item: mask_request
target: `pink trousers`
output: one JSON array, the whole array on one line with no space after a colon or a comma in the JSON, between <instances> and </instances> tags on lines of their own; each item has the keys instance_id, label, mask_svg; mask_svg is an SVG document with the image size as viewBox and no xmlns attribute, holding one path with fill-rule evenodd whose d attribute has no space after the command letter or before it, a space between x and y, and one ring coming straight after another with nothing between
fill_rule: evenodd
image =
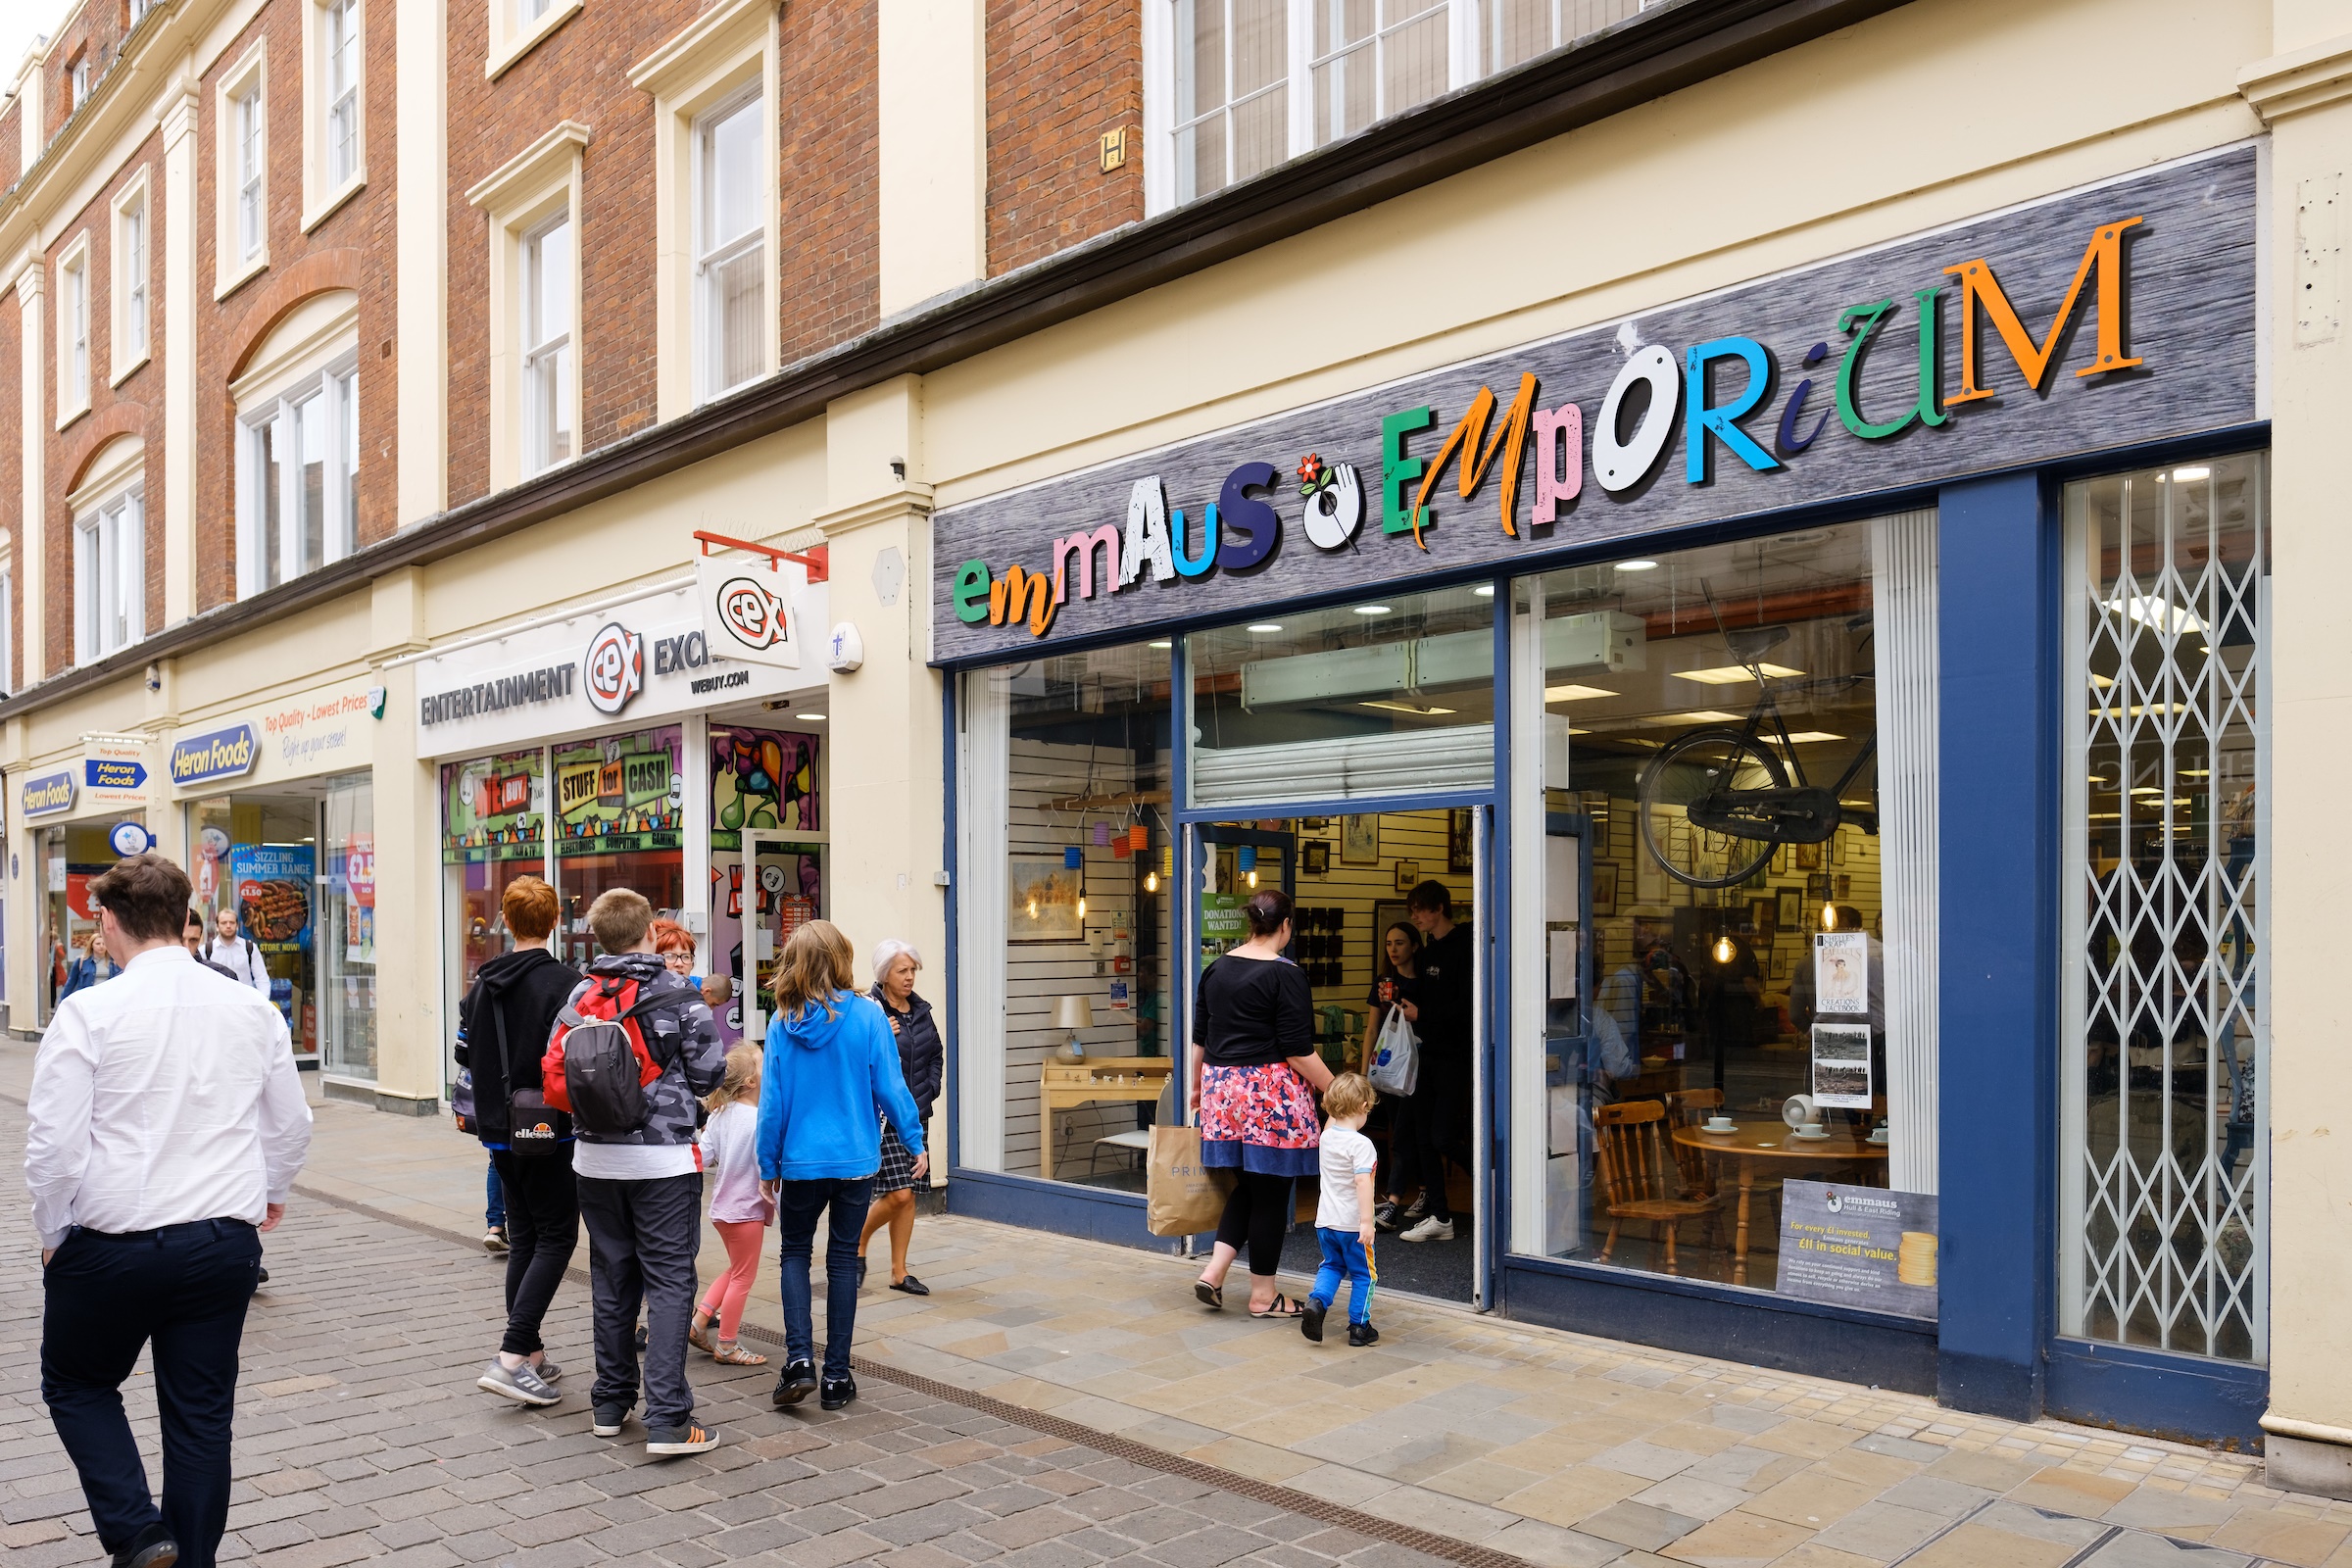
<instances>
[{"instance_id":1,"label":"pink trousers","mask_svg":"<svg viewBox=\"0 0 2352 1568\"><path fill-rule=\"evenodd\" d=\"M717 1321L719 1340L735 1341L743 1311L759 1268L760 1247L765 1227L758 1221L713 1221L730 1259L727 1269L707 1292L702 1304L703 1310Z\"/></svg>"}]
</instances>

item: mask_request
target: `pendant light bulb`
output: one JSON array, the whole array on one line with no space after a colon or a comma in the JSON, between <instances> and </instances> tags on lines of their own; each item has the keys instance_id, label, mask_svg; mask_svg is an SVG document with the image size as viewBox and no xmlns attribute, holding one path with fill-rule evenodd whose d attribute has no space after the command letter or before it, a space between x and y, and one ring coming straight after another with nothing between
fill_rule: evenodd
<instances>
[{"instance_id":1,"label":"pendant light bulb","mask_svg":"<svg viewBox=\"0 0 2352 1568\"><path fill-rule=\"evenodd\" d=\"M1076 907L1078 916L1082 921L1085 917L1087 910L1087 901L1082 894L1077 901Z\"/></svg>"},{"instance_id":2,"label":"pendant light bulb","mask_svg":"<svg viewBox=\"0 0 2352 1568\"><path fill-rule=\"evenodd\" d=\"M1254 890L1258 885L1258 873L1253 869L1247 873L1248 885Z\"/></svg>"},{"instance_id":3,"label":"pendant light bulb","mask_svg":"<svg viewBox=\"0 0 2352 1568\"><path fill-rule=\"evenodd\" d=\"M1836 905L1825 903L1821 910L1821 927L1826 932L1835 932L1838 928L1838 916Z\"/></svg>"},{"instance_id":4,"label":"pendant light bulb","mask_svg":"<svg viewBox=\"0 0 2352 1568\"><path fill-rule=\"evenodd\" d=\"M1146 893L1156 894L1159 888L1159 877L1156 869L1148 870L1145 880Z\"/></svg>"},{"instance_id":5,"label":"pendant light bulb","mask_svg":"<svg viewBox=\"0 0 2352 1568\"><path fill-rule=\"evenodd\" d=\"M1711 951L1716 963L1727 964L1733 962L1737 956L1736 946L1729 935L1719 936Z\"/></svg>"}]
</instances>

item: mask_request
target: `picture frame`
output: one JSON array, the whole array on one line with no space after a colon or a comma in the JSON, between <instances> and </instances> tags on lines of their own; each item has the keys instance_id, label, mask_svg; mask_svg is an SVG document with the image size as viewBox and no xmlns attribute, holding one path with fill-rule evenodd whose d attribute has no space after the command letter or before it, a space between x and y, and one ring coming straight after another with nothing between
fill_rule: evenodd
<instances>
[{"instance_id":1,"label":"picture frame","mask_svg":"<svg viewBox=\"0 0 2352 1568\"><path fill-rule=\"evenodd\" d=\"M1083 922L1077 907L1084 892L1084 869L1070 870L1058 855L1051 857L1017 856L1009 858L1007 868L1007 940L1012 943L1065 943L1083 940Z\"/></svg>"},{"instance_id":2,"label":"picture frame","mask_svg":"<svg viewBox=\"0 0 2352 1568\"><path fill-rule=\"evenodd\" d=\"M1849 899L1851 895L1852 876L1846 873L1838 873L1835 878L1835 897L1841 902Z\"/></svg>"},{"instance_id":3,"label":"picture frame","mask_svg":"<svg viewBox=\"0 0 2352 1568\"><path fill-rule=\"evenodd\" d=\"M1302 832L1328 832L1332 824L1332 818L1328 816L1308 816L1300 819Z\"/></svg>"},{"instance_id":4,"label":"picture frame","mask_svg":"<svg viewBox=\"0 0 2352 1568\"><path fill-rule=\"evenodd\" d=\"M1399 860L1395 867L1395 888L1398 894L1409 894L1421 879L1419 862Z\"/></svg>"},{"instance_id":5,"label":"picture frame","mask_svg":"<svg viewBox=\"0 0 2352 1568\"><path fill-rule=\"evenodd\" d=\"M1826 901L1832 897L1833 889L1832 873L1816 871L1807 875L1807 892L1809 897Z\"/></svg>"},{"instance_id":6,"label":"picture frame","mask_svg":"<svg viewBox=\"0 0 2352 1568\"><path fill-rule=\"evenodd\" d=\"M1341 819L1341 862L1349 865L1370 865L1379 863L1379 816L1375 813L1344 815Z\"/></svg>"},{"instance_id":7,"label":"picture frame","mask_svg":"<svg viewBox=\"0 0 2352 1568\"><path fill-rule=\"evenodd\" d=\"M1448 809L1448 845L1447 867L1449 874L1467 875L1473 872L1473 812L1468 807Z\"/></svg>"},{"instance_id":8,"label":"picture frame","mask_svg":"<svg viewBox=\"0 0 2352 1568\"><path fill-rule=\"evenodd\" d=\"M1830 839L1831 864L1841 865L1846 863L1848 856L1846 836L1841 827Z\"/></svg>"},{"instance_id":9,"label":"picture frame","mask_svg":"<svg viewBox=\"0 0 2352 1568\"><path fill-rule=\"evenodd\" d=\"M1778 933L1778 897L1765 897L1749 900L1749 906L1751 927L1761 941L1769 944Z\"/></svg>"},{"instance_id":10,"label":"picture frame","mask_svg":"<svg viewBox=\"0 0 2352 1568\"><path fill-rule=\"evenodd\" d=\"M1613 865L1594 865L1592 871L1592 913L1595 916L1612 916L1617 913L1619 869Z\"/></svg>"},{"instance_id":11,"label":"picture frame","mask_svg":"<svg viewBox=\"0 0 2352 1568\"><path fill-rule=\"evenodd\" d=\"M1329 841L1317 839L1303 842L1301 853L1301 869L1303 874L1317 876L1327 875L1330 870L1330 858L1331 846Z\"/></svg>"},{"instance_id":12,"label":"picture frame","mask_svg":"<svg viewBox=\"0 0 2352 1568\"><path fill-rule=\"evenodd\" d=\"M1786 876L1790 871L1789 848L1787 844L1776 845L1769 861L1770 874Z\"/></svg>"},{"instance_id":13,"label":"picture frame","mask_svg":"<svg viewBox=\"0 0 2352 1568\"><path fill-rule=\"evenodd\" d=\"M1793 888L1784 888L1777 891L1776 928L1780 930L1796 931L1803 925L1803 898L1800 890Z\"/></svg>"},{"instance_id":14,"label":"picture frame","mask_svg":"<svg viewBox=\"0 0 2352 1568\"><path fill-rule=\"evenodd\" d=\"M1386 934L1392 925L1399 924L1410 925L1409 906L1404 901L1376 901L1373 906L1373 927L1369 938L1372 956L1372 973L1376 977L1384 971L1386 960L1385 948Z\"/></svg>"},{"instance_id":15,"label":"picture frame","mask_svg":"<svg viewBox=\"0 0 2352 1568\"><path fill-rule=\"evenodd\" d=\"M1793 863L1796 869L1807 872L1819 871L1823 865L1822 846L1818 843L1793 845Z\"/></svg>"}]
</instances>

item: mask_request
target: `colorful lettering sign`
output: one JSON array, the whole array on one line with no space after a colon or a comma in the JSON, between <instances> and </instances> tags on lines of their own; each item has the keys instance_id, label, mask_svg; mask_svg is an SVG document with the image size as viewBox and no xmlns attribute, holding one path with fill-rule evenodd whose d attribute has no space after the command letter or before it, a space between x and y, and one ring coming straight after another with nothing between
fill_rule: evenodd
<instances>
[{"instance_id":1,"label":"colorful lettering sign","mask_svg":"<svg viewBox=\"0 0 2352 1568\"><path fill-rule=\"evenodd\" d=\"M535 748L443 766L443 854L444 864L542 858L545 853L544 797L544 753Z\"/></svg>"},{"instance_id":2,"label":"colorful lettering sign","mask_svg":"<svg viewBox=\"0 0 2352 1568\"><path fill-rule=\"evenodd\" d=\"M557 853L564 856L676 848L682 843L683 788L679 765L682 731L674 726L557 748L554 757L558 795Z\"/></svg>"}]
</instances>

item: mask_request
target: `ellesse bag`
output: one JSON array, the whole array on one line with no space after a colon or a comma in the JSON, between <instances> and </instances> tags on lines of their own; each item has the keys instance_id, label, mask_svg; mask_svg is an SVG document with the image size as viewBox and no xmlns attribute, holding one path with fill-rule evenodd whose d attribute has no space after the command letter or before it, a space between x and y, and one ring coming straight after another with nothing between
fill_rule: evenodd
<instances>
[{"instance_id":1,"label":"ellesse bag","mask_svg":"<svg viewBox=\"0 0 2352 1568\"><path fill-rule=\"evenodd\" d=\"M557 1152L571 1134L568 1116L549 1103L540 1087L515 1087L514 1058L508 1045L503 1009L494 1003L492 1006L509 1092L509 1148L516 1155L537 1155Z\"/></svg>"}]
</instances>

